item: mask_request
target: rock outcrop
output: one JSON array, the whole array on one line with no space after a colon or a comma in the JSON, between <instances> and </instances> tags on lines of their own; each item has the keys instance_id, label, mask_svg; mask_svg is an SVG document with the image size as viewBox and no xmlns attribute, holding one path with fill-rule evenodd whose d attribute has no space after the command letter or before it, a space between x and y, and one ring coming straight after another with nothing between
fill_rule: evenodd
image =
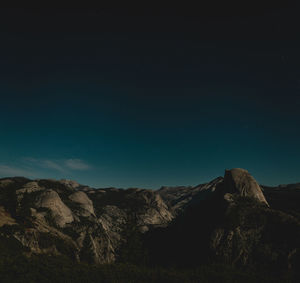
<instances>
[{"instance_id":1,"label":"rock outcrop","mask_svg":"<svg viewBox=\"0 0 300 283\"><path fill-rule=\"evenodd\" d=\"M81 191L76 191L69 196L69 199L76 204L81 208L81 211L79 212L81 216L91 216L89 215L95 216L94 207L93 208L93 203L86 194L85 192Z\"/></svg>"},{"instance_id":2,"label":"rock outcrop","mask_svg":"<svg viewBox=\"0 0 300 283\"><path fill-rule=\"evenodd\" d=\"M247 170L237 168L225 171L224 181L220 189L224 198L227 203L224 207L223 216L220 214L220 220L212 232L210 243L212 254L221 261L239 265L258 264L264 264L267 266L276 266L283 269L283 261L286 266L290 264L290 254L294 251L295 247L300 245L300 223L296 209L292 214L287 214L288 210L277 211L268 203L261 188L256 181ZM274 189L266 195L277 195Z\"/></svg>"},{"instance_id":3,"label":"rock outcrop","mask_svg":"<svg viewBox=\"0 0 300 283\"><path fill-rule=\"evenodd\" d=\"M71 210L64 204L56 191L50 189L50 190L43 191L38 197L34 205L38 208L46 208L50 210L51 211L51 215L55 224L60 227L64 227L67 223L70 223L74 221L74 218Z\"/></svg>"},{"instance_id":4,"label":"rock outcrop","mask_svg":"<svg viewBox=\"0 0 300 283\"><path fill-rule=\"evenodd\" d=\"M245 169L237 169L226 170L224 178L219 177L209 182L195 186L163 187L158 191L133 188L127 190L114 188L96 189L67 180L31 180L24 178L10 178L0 179L0 236L16 240L25 248L28 255L39 254L65 255L79 261L91 263L111 263L143 247L153 263L186 264L192 265L205 262L208 258L232 264L249 264L262 262L275 265L285 261L286 266L291 266L299 254L297 250L300 245L300 215L299 204L300 196L299 185L286 185L273 188L264 186L260 187L256 181Z\"/></svg>"},{"instance_id":5,"label":"rock outcrop","mask_svg":"<svg viewBox=\"0 0 300 283\"><path fill-rule=\"evenodd\" d=\"M126 245L130 227L136 227L140 234L147 232L151 227L164 226L173 220L173 214L157 192L143 189L117 189L113 188L103 189L96 189L80 185L75 182L67 180L31 180L24 178L7 178L0 180L0 234L16 239L32 253L66 254L78 260L93 263L108 263L116 260L121 246Z\"/></svg>"},{"instance_id":6,"label":"rock outcrop","mask_svg":"<svg viewBox=\"0 0 300 283\"><path fill-rule=\"evenodd\" d=\"M212 261L235 265L263 265L269 268L285 268L294 264L291 257L296 258L295 251L300 245L300 214L296 218L297 210L290 214L270 208L262 190L253 177L245 169L226 170L224 178L218 178L207 184L189 188L185 187L175 188L173 193L171 188L163 188L159 191L170 207L175 207L180 203L184 203L182 212L178 214L173 223L165 229L154 231L147 238L147 243L152 262L162 264L169 261L170 265L195 266Z\"/></svg>"},{"instance_id":7,"label":"rock outcrop","mask_svg":"<svg viewBox=\"0 0 300 283\"><path fill-rule=\"evenodd\" d=\"M235 168L230 170L226 170L223 183L224 183L224 193L234 195L253 198L263 203L268 204L264 196L260 187L256 181L249 173L246 169ZM225 198L230 200L230 195L226 195Z\"/></svg>"}]
</instances>

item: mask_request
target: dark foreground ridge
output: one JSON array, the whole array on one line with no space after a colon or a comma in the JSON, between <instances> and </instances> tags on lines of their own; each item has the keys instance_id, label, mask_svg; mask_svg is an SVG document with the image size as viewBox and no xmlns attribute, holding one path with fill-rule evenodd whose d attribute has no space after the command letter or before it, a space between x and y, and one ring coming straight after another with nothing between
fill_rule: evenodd
<instances>
[{"instance_id":1,"label":"dark foreground ridge","mask_svg":"<svg viewBox=\"0 0 300 283\"><path fill-rule=\"evenodd\" d=\"M300 184L271 187L260 186L246 170L237 168L225 171L225 178L219 177L208 183L192 187L164 187L156 191L141 189L96 189L81 185L73 181L61 180L31 180L19 177L0 179L0 282L10 282L13 275L14 282L61 282L82 282L85 275L93 282L199 282L201 278L205 282L267 282L266 276L270 282L296 282L300 266ZM53 272L59 275L60 279L55 280L51 277ZM28 280L19 274L29 273Z\"/></svg>"}]
</instances>

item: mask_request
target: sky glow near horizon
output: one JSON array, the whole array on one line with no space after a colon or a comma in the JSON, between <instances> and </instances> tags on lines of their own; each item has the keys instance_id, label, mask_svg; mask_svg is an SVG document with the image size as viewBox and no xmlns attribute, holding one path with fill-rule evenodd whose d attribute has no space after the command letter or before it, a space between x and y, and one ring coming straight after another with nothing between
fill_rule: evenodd
<instances>
[{"instance_id":1,"label":"sky glow near horizon","mask_svg":"<svg viewBox=\"0 0 300 283\"><path fill-rule=\"evenodd\" d=\"M91 28L96 20L83 14L84 23L78 31L67 31L67 19L63 13L57 17L57 24L43 27L42 16L36 16L41 22L41 26L19 32L12 30L2 33L3 43L0 48L0 94L2 107L0 113L0 177L21 175L32 178L72 179L94 187L139 187L156 189L163 185L195 185L223 175L225 169L238 167L247 169L261 184L271 185L300 182L300 94L300 40L296 38L282 40L258 38L269 30L268 21L278 22L278 18L255 19L261 24L234 19L221 25L207 20L210 25L202 28L205 33L225 32L234 26L227 40L204 39L191 29L196 26L200 32L204 21L192 23L186 18L166 18L171 22L177 20L182 28L179 32L156 31L154 27L142 28L146 21L141 23L142 32L134 29L130 32L119 29L105 32ZM230 35L239 34L251 26L257 30L257 38L229 39ZM119 19L110 15L100 21L110 23ZM284 17L280 22L287 24ZM146 18L150 23L153 18Z\"/></svg>"}]
</instances>

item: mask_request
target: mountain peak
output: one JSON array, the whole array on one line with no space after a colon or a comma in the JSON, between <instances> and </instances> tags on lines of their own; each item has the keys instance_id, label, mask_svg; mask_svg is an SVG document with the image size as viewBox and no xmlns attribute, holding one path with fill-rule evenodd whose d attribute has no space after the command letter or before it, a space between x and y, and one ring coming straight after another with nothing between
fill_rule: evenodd
<instances>
[{"instance_id":1,"label":"mountain peak","mask_svg":"<svg viewBox=\"0 0 300 283\"><path fill-rule=\"evenodd\" d=\"M224 183L224 188L226 193L235 194L246 197L250 197L254 198L259 201L267 204L268 206L268 203L265 198L259 185L257 182L247 170L240 168L234 168L229 170L225 170Z\"/></svg>"}]
</instances>

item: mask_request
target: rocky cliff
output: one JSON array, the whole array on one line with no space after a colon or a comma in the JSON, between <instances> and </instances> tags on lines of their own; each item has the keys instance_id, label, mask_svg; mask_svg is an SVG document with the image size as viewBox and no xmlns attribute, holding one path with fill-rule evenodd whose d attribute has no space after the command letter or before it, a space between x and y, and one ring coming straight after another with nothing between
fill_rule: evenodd
<instances>
[{"instance_id":1,"label":"rocky cliff","mask_svg":"<svg viewBox=\"0 0 300 283\"><path fill-rule=\"evenodd\" d=\"M237 168L225 171L224 177L218 177L210 182L192 187L163 187L157 191L133 188L124 190L115 188L97 189L81 185L73 181L63 180L31 180L24 178L5 178L0 180L0 238L15 241L23 247L23 252L28 255L39 254L65 255L77 261L92 263L108 263L120 260L126 260L142 250L147 254L148 261L156 264L191 265L214 260L238 265L255 264L282 266L293 269L299 262L300 232L299 215L300 189L298 185L286 185L273 188L259 185L249 172L243 169ZM142 260L140 254L137 260Z\"/></svg>"},{"instance_id":2,"label":"rocky cliff","mask_svg":"<svg viewBox=\"0 0 300 283\"><path fill-rule=\"evenodd\" d=\"M250 197L262 203L265 203L268 207L268 204L264 196L260 186L258 184L255 179L251 176L247 170L239 168L235 168L230 170L226 170L225 173L223 184L225 196L225 199L230 200L235 196Z\"/></svg>"},{"instance_id":3,"label":"rocky cliff","mask_svg":"<svg viewBox=\"0 0 300 283\"><path fill-rule=\"evenodd\" d=\"M289 185L290 191L285 188L261 188L247 170L235 168L230 170L226 170L224 178L219 178L206 185L199 185L200 189L192 188L175 188L175 196L181 195L178 202L175 198L164 196L166 200L175 201L175 206L182 201L183 194L194 194L191 199L187 198L183 212L165 229L154 231L146 238L152 260L161 264L169 261L171 265L190 266L196 266L203 263L216 262L241 266L245 265L272 269L278 271L286 269L297 269L300 265L299 257L300 238L299 197L300 192L298 187ZM293 201L289 202L288 194L293 192ZM162 188L165 194L172 189ZM280 202L280 194L284 201Z\"/></svg>"},{"instance_id":4,"label":"rocky cliff","mask_svg":"<svg viewBox=\"0 0 300 283\"><path fill-rule=\"evenodd\" d=\"M0 232L2 236L11 237L22 243L28 253L65 254L80 261L103 263L113 262L117 259L119 247L128 241L123 233L127 226L135 226L142 233L146 232L153 226L166 225L173 219L173 215L158 193L150 190L134 189L94 189L68 181L42 180L31 180L24 178L8 178L0 180Z\"/></svg>"}]
</instances>

